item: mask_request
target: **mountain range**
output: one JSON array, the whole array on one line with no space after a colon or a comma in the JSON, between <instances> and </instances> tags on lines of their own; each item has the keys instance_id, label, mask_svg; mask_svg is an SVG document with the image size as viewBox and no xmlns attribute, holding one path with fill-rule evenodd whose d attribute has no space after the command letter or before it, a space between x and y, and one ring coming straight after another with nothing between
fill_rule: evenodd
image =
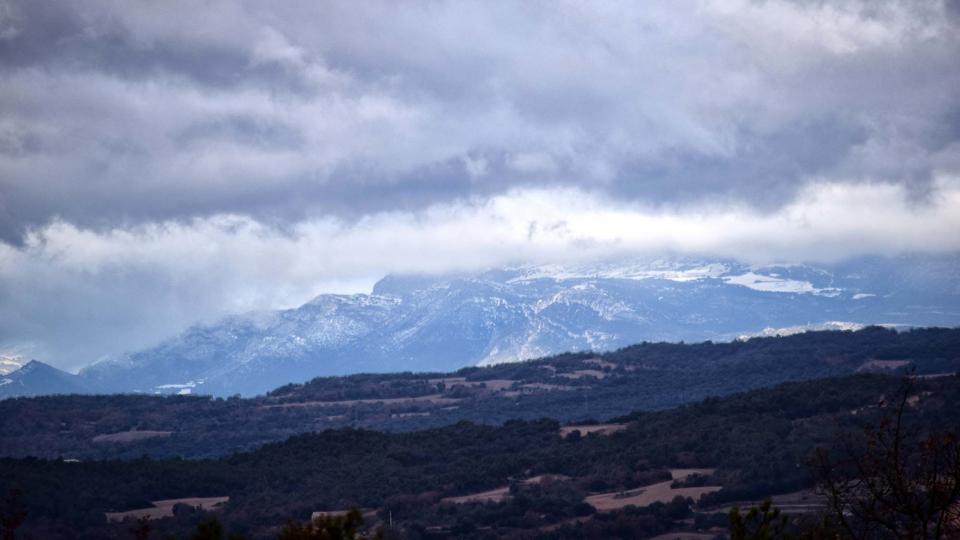
<instances>
[{"instance_id":1,"label":"mountain range","mask_svg":"<svg viewBox=\"0 0 960 540\"><path fill-rule=\"evenodd\" d=\"M14 397L29 396L41 394L69 394L86 393L90 391L83 378L58 369L45 363L33 360L26 363L14 371L0 375L0 397Z\"/></svg>"},{"instance_id":2,"label":"mountain range","mask_svg":"<svg viewBox=\"0 0 960 540\"><path fill-rule=\"evenodd\" d=\"M571 265L525 265L471 274L439 276L387 276L377 283L370 294L321 295L295 309L230 316L214 324L195 326L150 348L92 364L75 375L50 371L50 384L13 373L2 376L17 382L0 385L0 397L64 392L64 380L73 380L72 388L94 392L191 393L256 395L281 385L321 376L368 372L413 371L448 371L471 365L485 365L529 359L567 351L604 351L644 341L727 341L744 336L786 334L813 328L853 329L869 323L895 326L956 326L960 320L960 256L938 257L865 258L831 265L748 265L729 260L676 259Z\"/></svg>"}]
</instances>

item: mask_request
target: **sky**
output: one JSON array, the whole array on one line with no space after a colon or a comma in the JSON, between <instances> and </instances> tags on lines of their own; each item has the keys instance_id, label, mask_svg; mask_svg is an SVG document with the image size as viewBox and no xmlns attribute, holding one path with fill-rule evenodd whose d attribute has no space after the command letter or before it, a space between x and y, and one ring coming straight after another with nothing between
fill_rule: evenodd
<instances>
[{"instance_id":1,"label":"sky","mask_svg":"<svg viewBox=\"0 0 960 540\"><path fill-rule=\"evenodd\" d=\"M153 343L192 324L234 313L296 306L323 292L366 292L385 273L469 271L523 262L559 262L666 253L734 258L746 262L798 261L827 262L865 255L948 254L960 251L960 1L798 1L529 2L465 1L381 2L152 2L0 0L0 353L37 358L68 369Z\"/></svg>"}]
</instances>

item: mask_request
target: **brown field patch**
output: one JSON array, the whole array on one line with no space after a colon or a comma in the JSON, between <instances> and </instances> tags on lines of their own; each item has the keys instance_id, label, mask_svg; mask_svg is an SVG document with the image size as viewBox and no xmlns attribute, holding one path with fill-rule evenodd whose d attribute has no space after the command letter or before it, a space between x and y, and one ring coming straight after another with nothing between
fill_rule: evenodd
<instances>
[{"instance_id":1,"label":"brown field patch","mask_svg":"<svg viewBox=\"0 0 960 540\"><path fill-rule=\"evenodd\" d=\"M512 386L516 381L503 379L479 380L468 380L464 377L451 377L447 378L429 379L428 382L434 385L442 383L449 389L457 385L476 388L481 387L494 391L498 391Z\"/></svg>"},{"instance_id":2,"label":"brown field patch","mask_svg":"<svg viewBox=\"0 0 960 540\"><path fill-rule=\"evenodd\" d=\"M504 390L509 388L513 386L516 381L503 379L491 379L493 380L477 381L484 385L484 387L495 392Z\"/></svg>"},{"instance_id":3,"label":"brown field patch","mask_svg":"<svg viewBox=\"0 0 960 540\"><path fill-rule=\"evenodd\" d=\"M509 498L510 494L510 489L508 485L502 487L477 493L459 496L447 497L441 499L441 503L464 504L468 503L497 502L502 502Z\"/></svg>"},{"instance_id":4,"label":"brown field patch","mask_svg":"<svg viewBox=\"0 0 960 540\"><path fill-rule=\"evenodd\" d=\"M386 404L384 405L428 402L433 404L446 405L460 402L462 400L455 398L446 398L439 394L428 395L415 397L358 399L354 400L330 401L310 401L274 404L260 406L261 409L284 408L315 407L325 407L342 405L375 404Z\"/></svg>"},{"instance_id":5,"label":"brown field patch","mask_svg":"<svg viewBox=\"0 0 960 540\"><path fill-rule=\"evenodd\" d=\"M149 439L169 437L174 432L170 431L134 430L98 435L92 438L92 443L127 443L136 442Z\"/></svg>"},{"instance_id":6,"label":"brown field patch","mask_svg":"<svg viewBox=\"0 0 960 540\"><path fill-rule=\"evenodd\" d=\"M912 376L915 378L926 379L930 379L955 376L957 374L954 372L945 372L943 373L924 374Z\"/></svg>"},{"instance_id":7,"label":"brown field patch","mask_svg":"<svg viewBox=\"0 0 960 540\"><path fill-rule=\"evenodd\" d=\"M909 360L875 360L869 360L857 368L856 372L879 371L893 370L910 364Z\"/></svg>"},{"instance_id":8,"label":"brown field patch","mask_svg":"<svg viewBox=\"0 0 960 540\"><path fill-rule=\"evenodd\" d=\"M521 483L528 485L533 485L540 484L545 482L549 482L564 481L570 480L570 477L565 475L559 474L545 474L536 476L523 480Z\"/></svg>"},{"instance_id":9,"label":"brown field patch","mask_svg":"<svg viewBox=\"0 0 960 540\"><path fill-rule=\"evenodd\" d=\"M526 383L509 390L501 390L498 395L505 397L516 397L524 395L537 394L537 393L555 391L566 391L575 390L576 388L571 386L546 383L533 383Z\"/></svg>"},{"instance_id":10,"label":"brown field patch","mask_svg":"<svg viewBox=\"0 0 960 540\"><path fill-rule=\"evenodd\" d=\"M811 490L803 490L784 494L776 495L769 497L773 506L779 509L785 514L804 514L815 513L823 510L826 504L825 498L817 494ZM728 513L735 506L745 510L762 504L763 500L752 500L750 501L741 501L712 509L709 511Z\"/></svg>"},{"instance_id":11,"label":"brown field patch","mask_svg":"<svg viewBox=\"0 0 960 540\"><path fill-rule=\"evenodd\" d=\"M605 378L608 375L604 372L599 370L593 369L586 369L582 370L577 370L570 373L560 373L556 376L573 379L578 379L586 377L595 377L599 379Z\"/></svg>"},{"instance_id":12,"label":"brown field patch","mask_svg":"<svg viewBox=\"0 0 960 540\"><path fill-rule=\"evenodd\" d=\"M595 433L599 435L608 435L626 429L626 424L621 424L612 423L608 424L580 425L562 426L559 431L559 435L564 438L574 431L578 431L585 436L591 433Z\"/></svg>"},{"instance_id":13,"label":"brown field patch","mask_svg":"<svg viewBox=\"0 0 960 540\"><path fill-rule=\"evenodd\" d=\"M600 358L592 358L585 360L585 362L596 366L601 369L607 368L612 369L616 369L618 364L604 360Z\"/></svg>"},{"instance_id":14,"label":"brown field patch","mask_svg":"<svg viewBox=\"0 0 960 540\"><path fill-rule=\"evenodd\" d=\"M501 487L477 493L459 496L446 497L440 500L441 503L461 504L472 503L495 502L501 502L510 498L510 486ZM521 481L520 483L528 485L533 485L542 483L546 481L560 481L569 480L568 476L547 474L532 477Z\"/></svg>"},{"instance_id":15,"label":"brown field patch","mask_svg":"<svg viewBox=\"0 0 960 540\"><path fill-rule=\"evenodd\" d=\"M457 384L462 384L466 383L466 377L446 377L444 378L440 378L428 379L428 382L433 385L441 383L450 386Z\"/></svg>"},{"instance_id":16,"label":"brown field patch","mask_svg":"<svg viewBox=\"0 0 960 540\"><path fill-rule=\"evenodd\" d=\"M152 501L153 506L148 508L137 509L124 512L110 512L104 513L108 522L121 522L127 519L138 519L142 518L151 519L160 519L166 517L172 517L174 506L178 504L184 504L205 510L213 510L229 501L228 495L223 497L185 498Z\"/></svg>"},{"instance_id":17,"label":"brown field patch","mask_svg":"<svg viewBox=\"0 0 960 540\"><path fill-rule=\"evenodd\" d=\"M632 505L642 507L658 502L668 503L676 496L688 497L697 501L702 495L720 490L722 486L711 486L671 488L672 480L654 484L631 490L590 495L584 500L589 504L601 512L616 510Z\"/></svg>"},{"instance_id":18,"label":"brown field patch","mask_svg":"<svg viewBox=\"0 0 960 540\"><path fill-rule=\"evenodd\" d=\"M405 413L395 413L391 414L391 418L401 418L424 417L432 415L430 412L407 412Z\"/></svg>"},{"instance_id":19,"label":"brown field patch","mask_svg":"<svg viewBox=\"0 0 960 540\"><path fill-rule=\"evenodd\" d=\"M520 386L521 389L534 390L561 391L574 390L575 387L564 385L544 383L528 383Z\"/></svg>"}]
</instances>

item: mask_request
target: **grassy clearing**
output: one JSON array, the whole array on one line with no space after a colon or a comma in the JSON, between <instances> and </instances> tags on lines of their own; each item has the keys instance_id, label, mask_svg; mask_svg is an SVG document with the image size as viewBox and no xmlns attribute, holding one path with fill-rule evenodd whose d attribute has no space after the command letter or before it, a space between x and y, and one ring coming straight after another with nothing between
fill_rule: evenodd
<instances>
[{"instance_id":1,"label":"grassy clearing","mask_svg":"<svg viewBox=\"0 0 960 540\"><path fill-rule=\"evenodd\" d=\"M128 519L136 520L141 518L154 519L158 519L166 517L172 517L174 514L174 507L178 504L184 504L189 506L206 510L214 510L230 501L228 496L221 497L207 497L203 498L195 497L152 501L153 507L132 510L123 512L108 512L105 514L108 522L121 522Z\"/></svg>"}]
</instances>

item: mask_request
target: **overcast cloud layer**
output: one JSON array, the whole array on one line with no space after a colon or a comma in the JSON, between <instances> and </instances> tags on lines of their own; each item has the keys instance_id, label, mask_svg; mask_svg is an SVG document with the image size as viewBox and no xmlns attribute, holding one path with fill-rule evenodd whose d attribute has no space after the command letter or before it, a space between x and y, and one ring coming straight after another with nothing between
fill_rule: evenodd
<instances>
[{"instance_id":1,"label":"overcast cloud layer","mask_svg":"<svg viewBox=\"0 0 960 540\"><path fill-rule=\"evenodd\" d=\"M68 368L154 341L191 323L238 311L295 305L322 291L359 291L387 272L473 269L526 259L540 261L660 252L711 254L748 260L833 260L857 255L960 251L960 2L722 1L642 3L352 2L0 2L0 351L20 351Z\"/></svg>"}]
</instances>

